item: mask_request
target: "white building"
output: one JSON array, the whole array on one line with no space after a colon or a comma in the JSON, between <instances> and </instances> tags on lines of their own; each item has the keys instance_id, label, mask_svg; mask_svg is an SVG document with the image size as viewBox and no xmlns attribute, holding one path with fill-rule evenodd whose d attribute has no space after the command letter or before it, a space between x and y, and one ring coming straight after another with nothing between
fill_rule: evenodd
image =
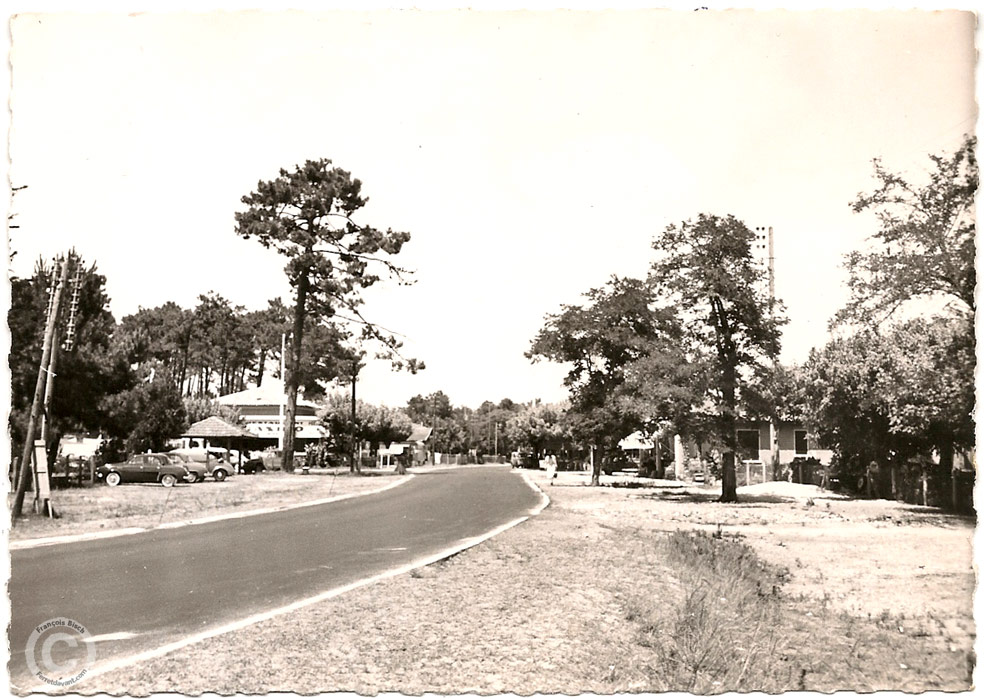
<instances>
[{"instance_id":1,"label":"white building","mask_svg":"<svg viewBox=\"0 0 984 700\"><path fill-rule=\"evenodd\" d=\"M275 441L278 447L282 449L282 441L287 399L282 381L267 378L261 386L218 397L217 402L222 405L232 407L239 411L244 428L258 437ZM295 439L301 444L321 439L327 436L327 430L319 423L318 414L320 406L313 402L298 397L295 418Z\"/></svg>"}]
</instances>

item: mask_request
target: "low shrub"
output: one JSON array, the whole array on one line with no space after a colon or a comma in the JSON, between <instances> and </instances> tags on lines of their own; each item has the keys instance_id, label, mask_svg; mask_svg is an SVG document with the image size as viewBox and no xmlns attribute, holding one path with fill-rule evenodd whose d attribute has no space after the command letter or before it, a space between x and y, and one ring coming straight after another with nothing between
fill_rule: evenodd
<instances>
[{"instance_id":1,"label":"low shrub","mask_svg":"<svg viewBox=\"0 0 984 700\"><path fill-rule=\"evenodd\" d=\"M649 676L660 690L705 694L733 691L781 692L789 688L788 668L780 659L783 644L781 619L780 590L787 573L765 565L748 546L718 533L675 532L660 543L667 561L673 565L678 580L660 597L636 597L631 604L630 616L640 624L639 643L652 651Z\"/></svg>"}]
</instances>

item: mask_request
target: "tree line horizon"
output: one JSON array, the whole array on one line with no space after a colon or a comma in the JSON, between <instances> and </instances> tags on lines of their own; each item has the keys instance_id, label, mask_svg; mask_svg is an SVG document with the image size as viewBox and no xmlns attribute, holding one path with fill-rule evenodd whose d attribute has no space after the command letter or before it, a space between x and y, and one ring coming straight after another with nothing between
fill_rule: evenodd
<instances>
[{"instance_id":1,"label":"tree line horizon","mask_svg":"<svg viewBox=\"0 0 984 700\"><path fill-rule=\"evenodd\" d=\"M745 415L802 420L819 440L831 446L842 466L857 470L862 463L973 448L974 290L976 282L973 201L978 179L974 137L968 137L955 153L929 156L933 167L927 182L913 184L874 159L876 188L847 205L878 220L867 249L846 256L851 299L830 323L837 335L798 366L778 363L784 306L764 293L751 254L752 231L734 216L705 214L667 227L653 238L654 259L645 279L617 277L583 295L587 303L566 305L546 318L526 354L531 361L559 362L569 368L564 384L570 394L564 405L530 403L523 410L552 411L556 425L541 433L612 452L620 439L638 430L651 435L671 430L712 445L719 455L723 500L735 501L735 421ZM270 299L266 309L247 311L213 291L201 295L194 310L170 302L130 314L117 323L109 310L104 278L92 263L82 282L76 347L61 356L51 420L64 432L103 430L129 449L157 443L180 423L184 397L203 399L262 384L267 363L280 358L281 339L286 337L284 362L286 394L285 467L292 468L297 395L302 387L309 398L327 398L328 385L348 383L371 358L386 361L396 370L419 372L425 363L403 355L397 335L363 315L361 291L381 281L412 285L414 275L394 262L411 234L359 224L357 214L367 201L360 181L323 158L286 170L242 198L245 209L236 213L236 234L282 254L293 300ZM52 268L42 259L29 279L11 279L11 436L17 442L37 357ZM507 411L486 424L503 425L502 444L532 437L504 430L520 405L506 398L507 408L486 400L477 410L447 405L451 415L434 414L436 442L475 451L478 440L468 440L470 414ZM915 299L946 301L934 315L904 315ZM419 394L403 410L424 415Z\"/></svg>"}]
</instances>

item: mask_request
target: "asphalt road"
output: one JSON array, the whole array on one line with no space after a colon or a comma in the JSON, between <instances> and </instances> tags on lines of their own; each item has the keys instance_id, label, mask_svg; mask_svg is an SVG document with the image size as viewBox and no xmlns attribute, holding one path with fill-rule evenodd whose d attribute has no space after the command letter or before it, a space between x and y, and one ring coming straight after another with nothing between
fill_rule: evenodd
<instances>
[{"instance_id":1,"label":"asphalt road","mask_svg":"<svg viewBox=\"0 0 984 700\"><path fill-rule=\"evenodd\" d=\"M332 503L249 517L104 539L12 551L9 590L12 617L9 630L11 682L16 686L37 685L26 665L25 647L32 629L49 619L63 617L82 623L93 637L118 637L97 643L97 663L157 647L199 632L339 587L439 552L524 515L539 503L539 496L510 468L490 466L421 473L402 486L379 493Z\"/></svg>"}]
</instances>

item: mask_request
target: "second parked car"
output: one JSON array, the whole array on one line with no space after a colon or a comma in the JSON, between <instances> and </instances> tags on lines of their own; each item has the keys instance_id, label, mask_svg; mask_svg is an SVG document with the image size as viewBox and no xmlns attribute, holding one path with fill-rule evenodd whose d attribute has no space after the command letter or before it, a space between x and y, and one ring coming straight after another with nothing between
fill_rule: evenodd
<instances>
[{"instance_id":1,"label":"second parked car","mask_svg":"<svg viewBox=\"0 0 984 700\"><path fill-rule=\"evenodd\" d=\"M197 448L174 449L167 456L176 461L183 461L184 465L194 474L196 481L204 481L206 476L211 476L216 481L222 481L235 472L234 468L223 459L208 454L205 449Z\"/></svg>"}]
</instances>

